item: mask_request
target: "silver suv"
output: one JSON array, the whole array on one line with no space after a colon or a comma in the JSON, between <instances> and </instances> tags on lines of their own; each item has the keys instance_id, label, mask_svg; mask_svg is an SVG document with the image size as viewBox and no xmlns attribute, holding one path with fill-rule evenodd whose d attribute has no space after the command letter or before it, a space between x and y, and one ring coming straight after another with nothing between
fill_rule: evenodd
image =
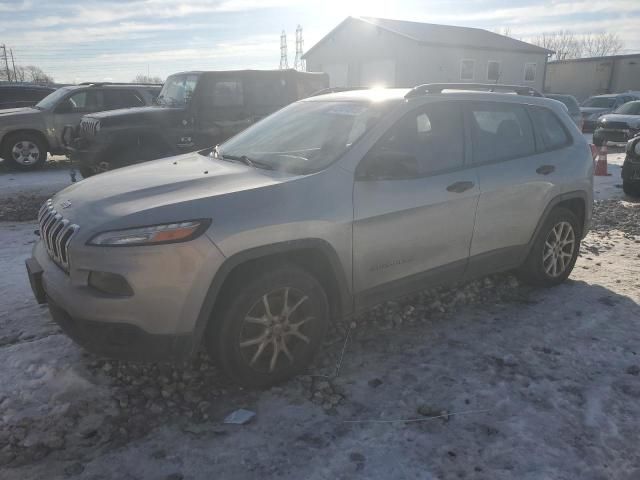
<instances>
[{"instance_id":1,"label":"silver suv","mask_svg":"<svg viewBox=\"0 0 640 480\"><path fill-rule=\"evenodd\" d=\"M46 160L48 152L57 156L65 153L62 138L65 126L79 124L81 117L87 113L151 105L161 89L161 85L145 85L102 83L92 83L59 88L32 107L13 108L0 110L0 155L13 169L28 170L39 168Z\"/></svg>"},{"instance_id":2,"label":"silver suv","mask_svg":"<svg viewBox=\"0 0 640 480\"><path fill-rule=\"evenodd\" d=\"M26 265L37 301L47 302L53 317L72 338L94 352L125 359L148 360L182 359L204 346L227 374L245 386L265 386L285 379L306 367L321 344L329 322L347 317L387 299L437 285L462 281L494 272L514 269L532 285L551 286L565 281L572 269L592 215L592 160L589 147L559 102L530 96L488 92L443 90L443 86L428 85L411 89L365 90L321 95L299 101L267 117L216 148L135 165L81 181L58 193L39 211L40 239Z\"/></svg>"}]
</instances>

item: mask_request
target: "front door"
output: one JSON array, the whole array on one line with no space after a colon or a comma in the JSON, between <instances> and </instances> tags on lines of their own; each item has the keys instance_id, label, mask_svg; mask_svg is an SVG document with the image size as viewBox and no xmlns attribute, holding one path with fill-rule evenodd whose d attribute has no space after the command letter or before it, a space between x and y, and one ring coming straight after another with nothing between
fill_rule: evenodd
<instances>
[{"instance_id":1,"label":"front door","mask_svg":"<svg viewBox=\"0 0 640 480\"><path fill-rule=\"evenodd\" d=\"M416 290L427 285L430 278L441 281L461 279L468 259L479 192L475 169L467 163L465 148L465 132L461 107L456 102L443 102L425 105L407 114L392 127L386 133L363 159L358 167L354 189L354 225L353 229L354 283L358 307L376 303L386 298Z\"/></svg>"},{"instance_id":2,"label":"front door","mask_svg":"<svg viewBox=\"0 0 640 480\"><path fill-rule=\"evenodd\" d=\"M86 89L73 93L61 101L53 110L53 119L52 119L54 135L57 143L54 148L60 147L62 143L62 134L65 125L78 125L83 115L105 110L104 97L102 89Z\"/></svg>"}]
</instances>

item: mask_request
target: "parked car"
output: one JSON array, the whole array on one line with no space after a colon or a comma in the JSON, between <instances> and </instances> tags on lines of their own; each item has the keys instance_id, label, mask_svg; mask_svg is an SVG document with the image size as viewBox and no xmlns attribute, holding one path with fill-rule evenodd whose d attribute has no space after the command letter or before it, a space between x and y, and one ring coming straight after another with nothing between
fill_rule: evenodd
<instances>
[{"instance_id":1,"label":"parked car","mask_svg":"<svg viewBox=\"0 0 640 480\"><path fill-rule=\"evenodd\" d=\"M640 133L640 101L637 100L626 103L619 107L611 114L603 115L598 119L597 126L593 135L593 141L595 145L600 146L610 142L625 143L630 139Z\"/></svg>"},{"instance_id":2,"label":"parked car","mask_svg":"<svg viewBox=\"0 0 640 480\"><path fill-rule=\"evenodd\" d=\"M569 115L574 123L575 123L579 130L582 130L583 126L583 120L582 115L579 104L575 97L571 95L559 94L545 94L545 97L553 99L561 102L567 107Z\"/></svg>"},{"instance_id":3,"label":"parked car","mask_svg":"<svg viewBox=\"0 0 640 480\"><path fill-rule=\"evenodd\" d=\"M48 302L52 316L75 341L100 354L136 360L184 359L204 344L226 374L245 386L264 386L279 382L304 369L320 346L329 322L360 312L389 298L498 271L516 269L523 280L541 286L559 285L570 275L592 215L593 167L590 148L560 103L544 98L509 94L445 90L442 84L411 89L363 90L315 96L291 104L216 147L115 170L79 182L53 196L39 212L40 237L26 266L38 302Z\"/></svg>"},{"instance_id":4,"label":"parked car","mask_svg":"<svg viewBox=\"0 0 640 480\"><path fill-rule=\"evenodd\" d=\"M636 197L640 197L640 133L639 133L627 143L626 154L621 173L621 175L623 182L623 190L625 194Z\"/></svg>"},{"instance_id":5,"label":"parked car","mask_svg":"<svg viewBox=\"0 0 640 480\"><path fill-rule=\"evenodd\" d=\"M0 84L0 109L27 107L32 106L57 89L55 87L31 84L21 84Z\"/></svg>"},{"instance_id":6,"label":"parked car","mask_svg":"<svg viewBox=\"0 0 640 480\"><path fill-rule=\"evenodd\" d=\"M11 167L23 170L37 169L46 161L47 153L56 154L65 154L62 142L63 127L68 124L77 124L85 113L98 111L149 105L160 90L160 86L151 85L95 83L89 84L63 87L48 95L33 107L0 110L0 155Z\"/></svg>"},{"instance_id":7,"label":"parked car","mask_svg":"<svg viewBox=\"0 0 640 480\"><path fill-rule=\"evenodd\" d=\"M583 102L580 109L583 117L583 132L593 132L598 120L601 116L612 112L629 101L638 100L638 97L629 93L623 94L614 94L593 96Z\"/></svg>"},{"instance_id":8,"label":"parked car","mask_svg":"<svg viewBox=\"0 0 640 480\"><path fill-rule=\"evenodd\" d=\"M85 178L93 174L132 164L204 148L219 143L280 108L328 86L328 76L323 73L308 73L291 70L274 70L270 71L246 70L240 71L183 72L171 76L167 79L155 106L124 111L104 112L85 116L82 120L76 136L68 146L68 153Z\"/></svg>"}]
</instances>

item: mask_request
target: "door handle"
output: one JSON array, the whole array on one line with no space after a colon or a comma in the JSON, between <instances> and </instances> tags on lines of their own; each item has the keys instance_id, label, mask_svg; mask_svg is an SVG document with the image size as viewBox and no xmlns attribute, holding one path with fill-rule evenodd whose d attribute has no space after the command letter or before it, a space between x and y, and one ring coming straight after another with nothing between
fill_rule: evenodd
<instances>
[{"instance_id":1,"label":"door handle","mask_svg":"<svg viewBox=\"0 0 640 480\"><path fill-rule=\"evenodd\" d=\"M452 184L447 187L447 191L457 193L461 193L470 189L474 187L474 182L468 181L460 181Z\"/></svg>"},{"instance_id":2,"label":"door handle","mask_svg":"<svg viewBox=\"0 0 640 480\"><path fill-rule=\"evenodd\" d=\"M543 175L547 175L555 171L555 166L551 165L543 165L536 169L536 173Z\"/></svg>"}]
</instances>

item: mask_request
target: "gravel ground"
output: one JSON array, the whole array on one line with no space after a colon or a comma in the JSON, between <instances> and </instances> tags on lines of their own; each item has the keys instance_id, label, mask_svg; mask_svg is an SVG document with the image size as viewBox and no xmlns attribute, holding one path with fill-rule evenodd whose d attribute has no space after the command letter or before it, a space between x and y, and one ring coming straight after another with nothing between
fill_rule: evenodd
<instances>
[{"instance_id":1,"label":"gravel ground","mask_svg":"<svg viewBox=\"0 0 640 480\"><path fill-rule=\"evenodd\" d=\"M469 478L486 479L640 479L640 453L637 448L640 412L640 205L616 199L596 203L593 230L587 237L570 282L548 291L521 286L512 275L497 275L451 289L437 289L377 307L347 324L337 325L310 374L264 392L246 391L227 382L203 354L185 365L146 365L109 361L85 353L63 335L31 297L22 264L32 245L34 223L0 223L0 236L5 246L0 252L0 289L4 294L0 307L0 477L7 480L75 478L98 479L302 478L309 479ZM239 408L246 408L258 414L248 425L225 425L224 416Z\"/></svg>"}]
</instances>

